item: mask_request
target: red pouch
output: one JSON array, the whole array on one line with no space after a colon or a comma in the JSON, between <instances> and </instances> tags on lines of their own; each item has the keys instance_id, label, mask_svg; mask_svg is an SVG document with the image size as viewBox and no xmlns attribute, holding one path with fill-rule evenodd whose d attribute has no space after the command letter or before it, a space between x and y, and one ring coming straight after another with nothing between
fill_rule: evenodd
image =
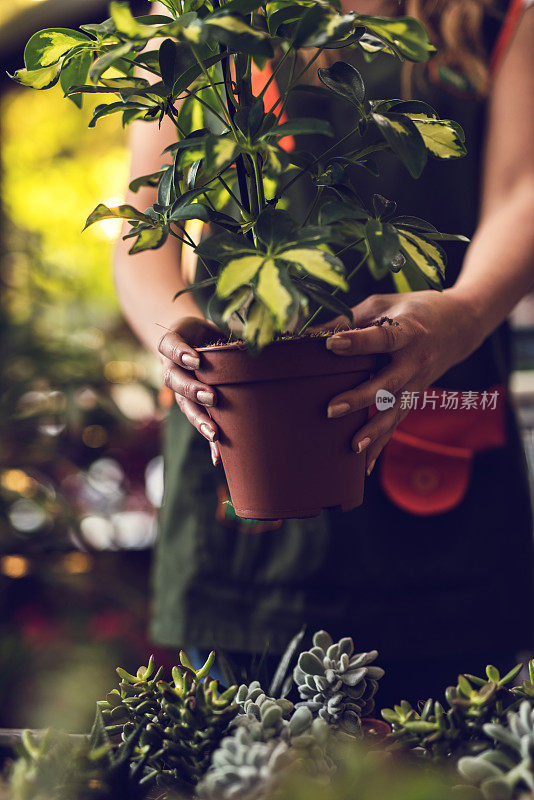
<instances>
[{"instance_id":1,"label":"red pouch","mask_svg":"<svg viewBox=\"0 0 534 800\"><path fill-rule=\"evenodd\" d=\"M413 408L397 428L392 438L385 448L381 459L380 476L381 484L389 499L405 512L421 516L440 514L455 508L465 496L469 483L474 453L505 446L506 438L506 387L498 386L483 392L457 392L430 388L419 399L420 408ZM451 395L457 395L458 408L451 407Z\"/></svg>"}]
</instances>

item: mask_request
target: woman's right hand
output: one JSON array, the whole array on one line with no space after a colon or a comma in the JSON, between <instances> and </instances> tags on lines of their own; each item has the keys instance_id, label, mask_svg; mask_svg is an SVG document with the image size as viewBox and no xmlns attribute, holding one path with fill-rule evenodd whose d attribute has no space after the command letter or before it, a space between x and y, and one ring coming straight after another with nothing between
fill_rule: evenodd
<instances>
[{"instance_id":1,"label":"woman's right hand","mask_svg":"<svg viewBox=\"0 0 534 800\"><path fill-rule=\"evenodd\" d=\"M217 465L221 459L217 443L218 437L218 428L207 413L206 408L214 406L217 401L216 393L213 388L196 380L192 372L200 366L200 357L194 348L209 344L220 338L220 331L214 324L204 319L191 316L182 319L173 330L164 334L159 342L158 349L162 359L164 384L174 392L177 404L191 424L209 441L213 464Z\"/></svg>"}]
</instances>

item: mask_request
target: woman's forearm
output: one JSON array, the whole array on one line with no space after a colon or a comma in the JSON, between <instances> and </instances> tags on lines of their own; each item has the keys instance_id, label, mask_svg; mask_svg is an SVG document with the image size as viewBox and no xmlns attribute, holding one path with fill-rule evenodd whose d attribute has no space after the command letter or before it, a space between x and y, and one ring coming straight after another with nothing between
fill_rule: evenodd
<instances>
[{"instance_id":1,"label":"woman's forearm","mask_svg":"<svg viewBox=\"0 0 534 800\"><path fill-rule=\"evenodd\" d=\"M166 329L171 329L185 316L204 317L189 292L174 301L175 293L186 286L180 270L180 243L176 240L170 240L159 250L142 252L133 256L127 254L132 240L118 242L115 253L114 268L115 281L118 297L125 316L135 333L148 348L157 353L158 343Z\"/></svg>"},{"instance_id":2,"label":"woman's forearm","mask_svg":"<svg viewBox=\"0 0 534 800\"><path fill-rule=\"evenodd\" d=\"M504 199L492 206L490 211L483 216L467 252L459 278L450 292L461 298L473 315L474 333L478 345L505 319L519 300L533 288L534 280L534 176L526 176L511 188Z\"/></svg>"}]
</instances>

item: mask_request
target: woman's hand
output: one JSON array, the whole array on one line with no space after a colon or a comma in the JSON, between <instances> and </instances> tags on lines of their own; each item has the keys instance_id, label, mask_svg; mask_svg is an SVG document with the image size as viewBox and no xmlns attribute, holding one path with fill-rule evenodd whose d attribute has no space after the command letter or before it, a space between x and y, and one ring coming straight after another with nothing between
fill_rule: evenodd
<instances>
[{"instance_id":1,"label":"woman's hand","mask_svg":"<svg viewBox=\"0 0 534 800\"><path fill-rule=\"evenodd\" d=\"M220 332L216 326L204 319L191 316L182 319L173 331L166 332L159 341L158 348L162 358L164 383L175 393L176 403L192 425L209 441L213 464L217 465L221 459L217 444L218 428L211 419L205 409L215 405L217 400L216 393L213 388L196 380L192 372L200 366L200 357L194 348L208 344L219 338Z\"/></svg>"},{"instance_id":2,"label":"woman's hand","mask_svg":"<svg viewBox=\"0 0 534 800\"><path fill-rule=\"evenodd\" d=\"M326 347L339 356L359 354L388 354L391 360L386 367L354 389L338 395L330 401L327 412L329 417L337 418L374 405L377 391L383 388L397 397L393 408L375 414L354 436L352 446L356 453L366 451L368 475L373 468L377 458L398 424L409 412L401 408L400 397L401 392L421 392L453 366L466 358L480 343L477 321L470 307L456 289L442 291L420 291L412 293L372 296L354 308L355 325L360 329L337 332L326 340ZM333 321L328 327L334 331L341 319Z\"/></svg>"}]
</instances>

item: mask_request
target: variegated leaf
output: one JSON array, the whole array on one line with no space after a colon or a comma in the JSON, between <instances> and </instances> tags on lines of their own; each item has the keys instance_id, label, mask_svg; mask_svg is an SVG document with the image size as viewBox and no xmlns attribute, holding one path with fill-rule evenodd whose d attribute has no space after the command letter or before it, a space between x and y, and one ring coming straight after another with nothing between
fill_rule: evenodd
<instances>
[{"instance_id":1,"label":"variegated leaf","mask_svg":"<svg viewBox=\"0 0 534 800\"><path fill-rule=\"evenodd\" d=\"M282 282L280 269L273 259L267 259L263 264L260 270L256 287L255 294L271 312L277 329L282 330L287 326L288 322L289 314L293 301L291 293Z\"/></svg>"},{"instance_id":2,"label":"variegated leaf","mask_svg":"<svg viewBox=\"0 0 534 800\"><path fill-rule=\"evenodd\" d=\"M295 248L286 251L279 255L280 258L295 264L304 271L316 278L346 291L348 290L348 285L343 273L343 264L338 258L322 250L307 248Z\"/></svg>"},{"instance_id":3,"label":"variegated leaf","mask_svg":"<svg viewBox=\"0 0 534 800\"><path fill-rule=\"evenodd\" d=\"M217 294L223 298L229 297L235 290L248 283L255 277L263 262L263 257L258 255L244 256L233 259L224 266L220 273L217 285Z\"/></svg>"}]
</instances>

